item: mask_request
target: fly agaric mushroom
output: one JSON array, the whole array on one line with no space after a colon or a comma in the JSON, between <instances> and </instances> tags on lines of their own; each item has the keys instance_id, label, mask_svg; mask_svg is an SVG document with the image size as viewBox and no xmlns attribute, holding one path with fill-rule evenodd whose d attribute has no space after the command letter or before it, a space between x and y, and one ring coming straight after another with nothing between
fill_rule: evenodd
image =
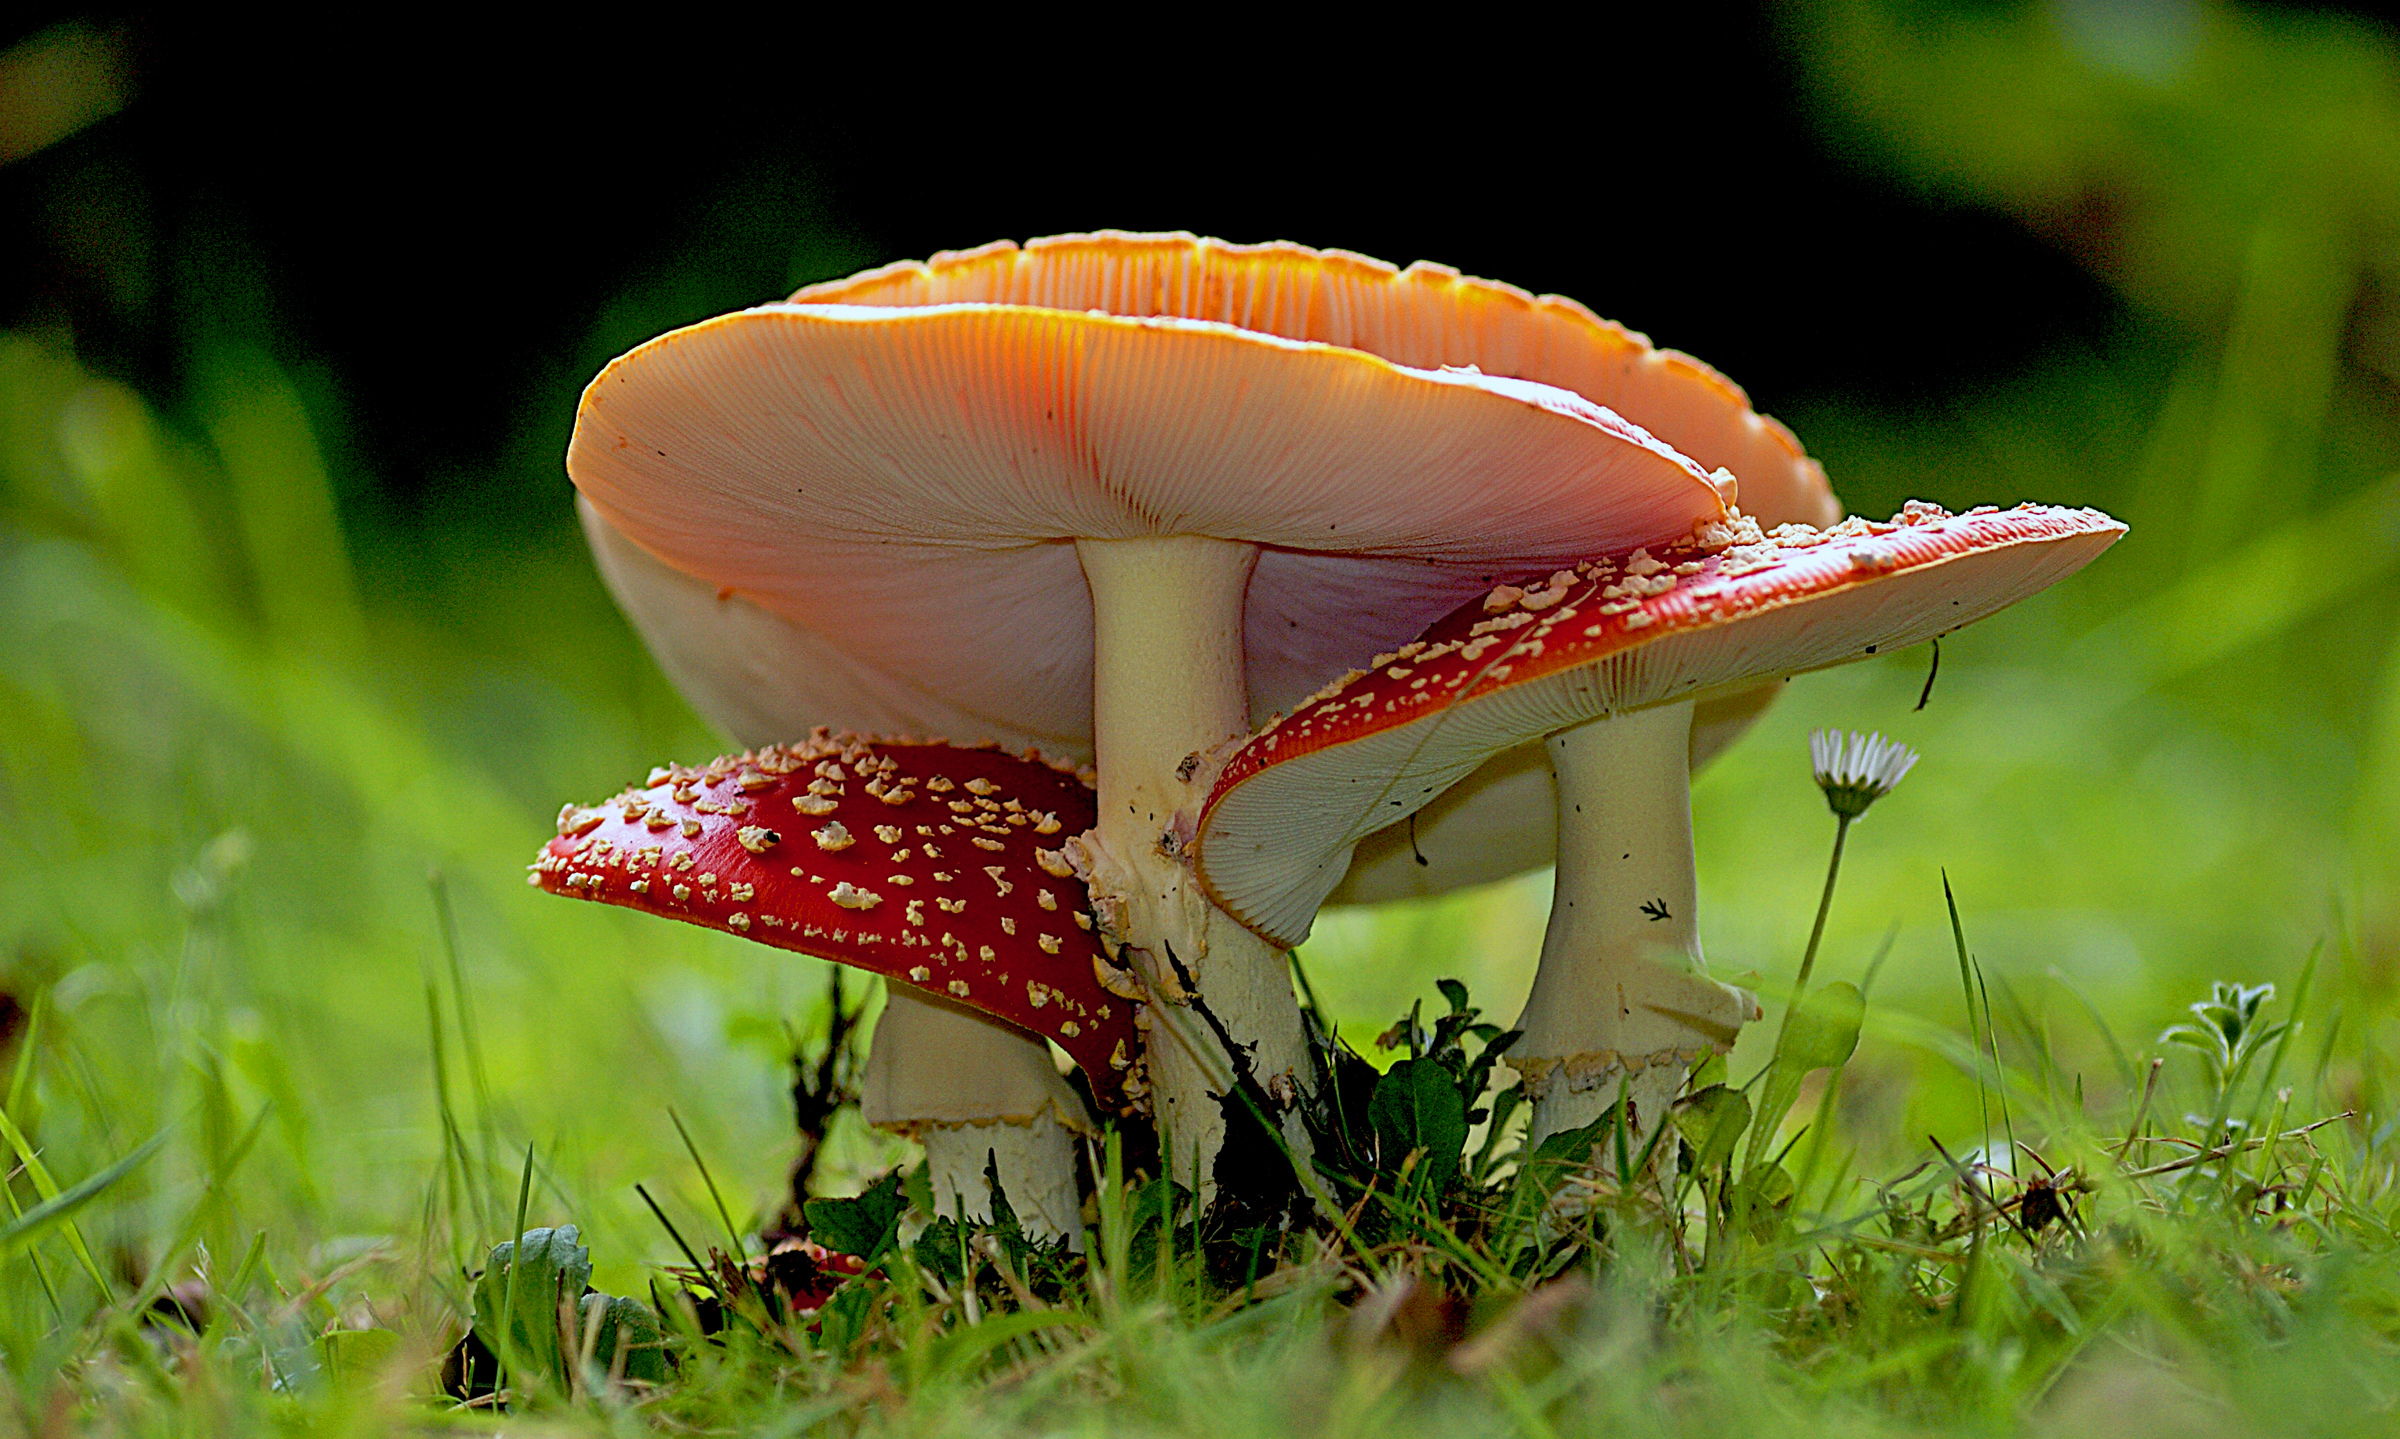
<instances>
[{"instance_id":1,"label":"fly agaric mushroom","mask_svg":"<svg viewBox=\"0 0 2400 1439\"><path fill-rule=\"evenodd\" d=\"M1072 771L991 749L836 737L821 731L801 745L764 747L696 769L666 766L598 808L567 806L529 879L547 890L661 914L885 975L892 995L871 1048L862 1107L868 1121L923 1140L941 1211L988 1218L987 1155L1030 1231L1079 1235L1071 1131L1091 1129L1082 1104L1046 1063L1028 1070L1019 1031L1054 1041L1081 1066L1103 1106L1122 1104L1140 1056L1131 1003L1100 988L1096 966L1103 962L1083 893L1059 847L1093 821L1091 788Z\"/></svg>"},{"instance_id":2,"label":"fly agaric mushroom","mask_svg":"<svg viewBox=\"0 0 2400 1439\"><path fill-rule=\"evenodd\" d=\"M1283 959L1207 904L1180 855L1200 798L1185 760L1247 730L1257 694L1296 696L1344 655L1393 640L1487 584L1499 567L1570 562L1597 544L1631 546L1726 516L1717 488L1691 460L1576 393L1466 369L1413 369L1369 352L1242 327L1239 305L1222 320L1055 309L1071 286L1028 299L904 304L835 286L670 333L614 361L585 391L568 468L597 519L670 569L771 612L853 658L840 683L922 693L1022 734L1090 736L1102 787L1099 823L1071 849L1110 939L1148 962L1119 992L1186 998L1169 952L1249 1056L1268 1093L1288 1097L1308 1073L1302 1030ZM1188 1024L1151 1049L1154 1102L1174 1158L1212 1182L1226 1061ZM1109 270L1111 245L1147 254L1150 241L1104 236L1025 263ZM1443 301L1418 297L1400 308L1439 320ZM870 291L910 272L903 267L855 282ZM1349 257L1310 255L1305 264L1351 265Z\"/></svg>"},{"instance_id":3,"label":"fly agaric mushroom","mask_svg":"<svg viewBox=\"0 0 2400 1439\"><path fill-rule=\"evenodd\" d=\"M1541 738L1556 772L1557 881L1540 967L1510 1055L1533 1101L1527 1142L1595 1120L1626 1086L1638 1128L1653 1127L1698 1058L1728 1049L1756 1000L1707 977L1696 926L1688 757L1695 704L1715 694L1917 643L1990 614L2077 571L2125 530L2100 512L2031 506L1957 516L1915 501L1890 524L1851 519L1824 531L1790 525L1765 534L1750 520L1701 526L1687 543L1574 566L1496 589L1308 701L1230 753L1217 776L1193 847L1198 874L1218 904L1274 944L1298 945L1358 839L1404 818L1497 754Z\"/></svg>"}]
</instances>

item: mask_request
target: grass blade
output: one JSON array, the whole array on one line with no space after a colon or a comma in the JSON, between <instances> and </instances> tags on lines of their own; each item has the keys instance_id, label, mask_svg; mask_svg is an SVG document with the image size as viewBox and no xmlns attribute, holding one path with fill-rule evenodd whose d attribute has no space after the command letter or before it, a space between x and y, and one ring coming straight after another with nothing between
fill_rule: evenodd
<instances>
[{"instance_id":1,"label":"grass blade","mask_svg":"<svg viewBox=\"0 0 2400 1439\"><path fill-rule=\"evenodd\" d=\"M0 1107L10 1114L21 1113L23 1096L30 1082L33 1061L41 1034L41 1028L50 992L44 989L37 992L28 1015L24 1032L18 1041L19 1051L4 1103Z\"/></svg>"},{"instance_id":2,"label":"grass blade","mask_svg":"<svg viewBox=\"0 0 2400 1439\"><path fill-rule=\"evenodd\" d=\"M1963 925L1947 873L1945 868L1941 873L1943 890L1953 936L1961 983L1966 1005L1970 1041L1977 1054L1976 1075L1983 1131L1982 1140L1984 1149L1988 1152L1990 1133L1989 1100L1981 1065L1982 1043L1976 1032L1976 990L1968 948L1963 933Z\"/></svg>"},{"instance_id":3,"label":"grass blade","mask_svg":"<svg viewBox=\"0 0 2400 1439\"><path fill-rule=\"evenodd\" d=\"M460 1137L450 1094L447 1073L448 1064L437 986L429 974L424 981L435 1095L442 1130L446 1197L454 1228L460 1213L460 1187L466 1187L468 1200L473 1204L478 1233L489 1233L490 1222Z\"/></svg>"},{"instance_id":4,"label":"grass blade","mask_svg":"<svg viewBox=\"0 0 2400 1439\"><path fill-rule=\"evenodd\" d=\"M65 1190L52 1193L44 1201L0 1227L0 1258L6 1257L53 1226L64 1224L73 1232L70 1216L153 1157L166 1140L168 1130L163 1129L115 1163ZM75 1247L89 1264L89 1256L78 1236Z\"/></svg>"},{"instance_id":5,"label":"grass blade","mask_svg":"<svg viewBox=\"0 0 2400 1439\"><path fill-rule=\"evenodd\" d=\"M734 1312L731 1298L722 1288L712 1267L703 1264L644 1186L637 1182L635 1189L700 1278L702 1283L716 1295L725 1313L730 1316Z\"/></svg>"},{"instance_id":6,"label":"grass blade","mask_svg":"<svg viewBox=\"0 0 2400 1439\"><path fill-rule=\"evenodd\" d=\"M41 1213L62 1198L62 1192L37 1152L23 1133L5 1111L0 1111L0 1138L4 1138L15 1152L44 1201L27 1215ZM113 1300L113 1290L95 1260L78 1227L69 1218L66 1222L66 1237L71 1248L104 1297ZM58 1211L60 1215L70 1214L77 1205Z\"/></svg>"},{"instance_id":7,"label":"grass blade","mask_svg":"<svg viewBox=\"0 0 2400 1439\"><path fill-rule=\"evenodd\" d=\"M1988 988L1985 984L1980 962L1975 962L1974 969L1976 982L1983 999L1985 1033L1989 1042L1994 1078L2002 1115L2004 1136L2009 1146L2008 1172L2014 1177L2019 1162L2010 1111L2006 1095L2007 1084L1998 1046L1996 1028ZM1985 1146L1988 1157L1988 1135Z\"/></svg>"},{"instance_id":8,"label":"grass blade","mask_svg":"<svg viewBox=\"0 0 2400 1439\"><path fill-rule=\"evenodd\" d=\"M732 1255L738 1260L746 1259L746 1247L737 1228L733 1222L707 1166L683 1122L673 1107L669 1105L667 1112L681 1140L699 1172L728 1235Z\"/></svg>"},{"instance_id":9,"label":"grass blade","mask_svg":"<svg viewBox=\"0 0 2400 1439\"><path fill-rule=\"evenodd\" d=\"M529 1142L523 1167L512 1235L508 1277L504 1295L502 1322L499 1333L503 1341L495 1353L505 1364L511 1356L498 1351L513 1348L514 1322L517 1301L518 1277L522 1261L531 1183L535 1160L535 1145Z\"/></svg>"},{"instance_id":10,"label":"grass blade","mask_svg":"<svg viewBox=\"0 0 2400 1439\"><path fill-rule=\"evenodd\" d=\"M119 1311L118 1322L120 1329L138 1319L167 1287L167 1278L181 1258L198 1240L216 1201L221 1198L229 1181L253 1149L272 1110L272 1103L264 1104L241 1136L221 1157L210 1177L199 1203L194 1205L177 1237L164 1251L141 1286Z\"/></svg>"},{"instance_id":11,"label":"grass blade","mask_svg":"<svg viewBox=\"0 0 2400 1439\"><path fill-rule=\"evenodd\" d=\"M469 1078L475 1100L481 1149L483 1184L488 1186L490 1175L496 1171L497 1138L490 1087L470 992L464 980L462 952L453 906L444 874L436 868L428 876L453 990L453 1007L467 1062ZM476 1195L478 1214L483 1213L488 1197L479 1190Z\"/></svg>"},{"instance_id":12,"label":"grass blade","mask_svg":"<svg viewBox=\"0 0 2400 1439\"><path fill-rule=\"evenodd\" d=\"M2047 969L2047 976L2078 1003L2105 1044L2123 1089L2129 1093L2135 1088L2137 1080L2136 1072L2131 1061L2100 1010L2083 991L2072 983L2061 968L2054 965Z\"/></svg>"}]
</instances>

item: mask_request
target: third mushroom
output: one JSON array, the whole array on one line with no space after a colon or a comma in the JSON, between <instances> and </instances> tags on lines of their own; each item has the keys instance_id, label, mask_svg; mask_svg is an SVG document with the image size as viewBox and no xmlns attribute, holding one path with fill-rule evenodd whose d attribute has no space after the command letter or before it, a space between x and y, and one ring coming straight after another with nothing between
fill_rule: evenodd
<instances>
[{"instance_id":1,"label":"third mushroom","mask_svg":"<svg viewBox=\"0 0 2400 1439\"><path fill-rule=\"evenodd\" d=\"M1057 1043L1081 1067L1103 1108L1117 1108L1136 1066L1132 1005L1100 988L1094 968L1100 957L1081 884L1059 874L1062 837L1090 823L1092 794L1083 777L1034 755L819 732L793 745L766 746L698 768L663 766L601 807L567 806L530 879L550 892L638 909L886 975L890 994L869 1055L862 1108L868 1122L921 1139L937 1204L944 1214L983 1219L993 1212L987 1172L996 1176L1030 1234L1081 1241L1073 1149L1077 1132L1092 1133L1085 1106L1050 1067L1043 1040Z\"/></svg>"},{"instance_id":2,"label":"third mushroom","mask_svg":"<svg viewBox=\"0 0 2400 1439\"><path fill-rule=\"evenodd\" d=\"M1535 740L1547 745L1556 788L1557 886L1537 976L1510 1056L1533 1102L1527 1142L1590 1123L1625 1093L1637 1132L1652 1129L1698 1059L1729 1048L1756 999L1710 978L1700 950L1688 777L1695 712L1713 699L1780 678L1921 642L1988 615L2074 573L2117 539L2125 527L2097 511L2030 506L1957 515L1914 502L1889 524L1853 518L1824 531L1792 524L1767 533L1745 517L1701 524L1679 543L1616 553L1498 587L1306 701L1225 758L1193 848L1210 894L1273 944L1298 945L1323 899L1342 881L1358 841L1411 815L1495 756Z\"/></svg>"}]
</instances>

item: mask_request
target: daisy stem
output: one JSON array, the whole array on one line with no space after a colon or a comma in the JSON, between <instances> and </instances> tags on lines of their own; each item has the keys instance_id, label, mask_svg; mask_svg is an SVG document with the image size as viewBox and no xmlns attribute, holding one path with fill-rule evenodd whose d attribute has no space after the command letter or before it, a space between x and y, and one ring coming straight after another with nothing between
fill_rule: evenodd
<instances>
[{"instance_id":1,"label":"daisy stem","mask_svg":"<svg viewBox=\"0 0 2400 1439\"><path fill-rule=\"evenodd\" d=\"M1786 1011L1778 1027L1776 1042L1766 1064L1752 1082L1763 1080L1771 1087L1774 1082L1774 1073L1781 1065L1784 1045L1791 1024L1805 994L1820 946L1837 880L1848 829L1856 816L1836 812L1837 832L1817 913ZM1768 1136L1763 1128L1753 1131L1745 1161L1745 1169L1755 1165Z\"/></svg>"},{"instance_id":2,"label":"daisy stem","mask_svg":"<svg viewBox=\"0 0 2400 1439\"><path fill-rule=\"evenodd\" d=\"M1826 878L1811 933L1795 981L1789 1005L1778 1032L1777 1053L1781 1051L1783 1037L1801 1003L1810 980L1821 943L1837 881L1848 830L1855 816L1837 813L1837 829Z\"/></svg>"}]
</instances>

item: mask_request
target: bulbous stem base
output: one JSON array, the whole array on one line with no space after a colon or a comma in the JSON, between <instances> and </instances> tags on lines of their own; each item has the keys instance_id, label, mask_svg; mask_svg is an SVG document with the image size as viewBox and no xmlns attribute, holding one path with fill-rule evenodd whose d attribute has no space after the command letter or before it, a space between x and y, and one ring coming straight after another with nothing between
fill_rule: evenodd
<instances>
[{"instance_id":1,"label":"bulbous stem base","mask_svg":"<svg viewBox=\"0 0 2400 1439\"><path fill-rule=\"evenodd\" d=\"M1759 1013L1754 996L1708 978L1698 935L1688 756L1692 706L1686 702L1590 721L1550 736L1548 747L1557 782L1558 864L1554 898L1535 984L1518 1024L1526 1033L1509 1054L1533 1101L1529 1144L1600 1117L1624 1088L1633 1102L1633 1147L1646 1143L1695 1062L1731 1047L1741 1025Z\"/></svg>"}]
</instances>

